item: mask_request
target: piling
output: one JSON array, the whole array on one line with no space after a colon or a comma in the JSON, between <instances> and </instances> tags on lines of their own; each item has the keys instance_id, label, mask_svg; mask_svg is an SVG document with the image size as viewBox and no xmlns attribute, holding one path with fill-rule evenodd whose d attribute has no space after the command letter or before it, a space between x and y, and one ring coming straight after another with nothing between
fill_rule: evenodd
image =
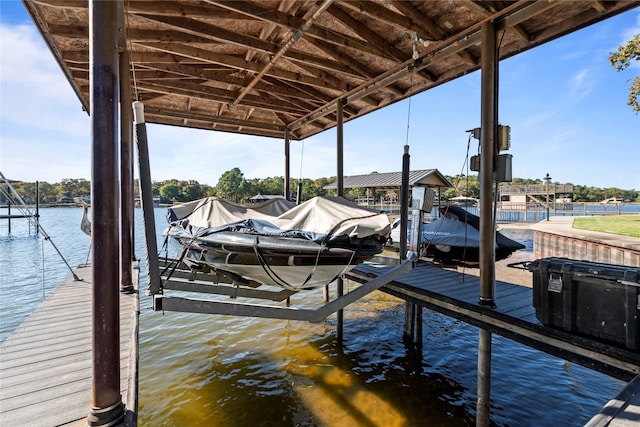
<instances>
[{"instance_id":1,"label":"piling","mask_svg":"<svg viewBox=\"0 0 640 427\"><path fill-rule=\"evenodd\" d=\"M118 280L119 242L118 234L119 224L118 158L117 154L118 102L117 7L117 3L93 0L89 3L90 23L90 70L92 149L92 177L91 181L92 213L92 231L91 238L93 263L92 278L92 327L92 401L87 423L91 426L115 425L124 419L124 408L120 392L119 288Z\"/></svg>"}]
</instances>

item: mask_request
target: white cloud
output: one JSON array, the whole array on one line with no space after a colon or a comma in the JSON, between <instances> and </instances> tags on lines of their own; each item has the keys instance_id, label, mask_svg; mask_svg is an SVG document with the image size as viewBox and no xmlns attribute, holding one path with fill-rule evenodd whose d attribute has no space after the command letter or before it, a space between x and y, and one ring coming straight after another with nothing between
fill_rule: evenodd
<instances>
[{"instance_id":1,"label":"white cloud","mask_svg":"<svg viewBox=\"0 0 640 427\"><path fill-rule=\"evenodd\" d=\"M532 50L511 58L502 65L501 78L506 83L501 90L501 121L512 126L514 165L514 177L542 177L548 171L552 176L583 185L608 186L637 186L638 178L631 175L637 162L638 144L630 135L637 135L637 117L625 106L626 100L604 95L629 91L626 79L618 78L606 62L606 48L628 40L640 31L640 10L622 15L541 48L536 56ZM90 178L90 120L53 57L33 25L0 25L0 169L6 175L20 179L56 182L64 178ZM344 173L350 175L401 170L404 142L410 144L411 169L436 167L445 174L459 174L466 153L467 129L479 126L480 109L479 72L413 97L409 138L406 142L408 102L401 102L345 124ZM284 144L282 140L165 126L148 125L152 179L194 179L213 186L225 171L239 166L247 179L284 175ZM291 141L290 173L292 177L318 178L336 175L336 137L333 129L302 141ZM612 165L588 157L586 148L603 144L603 135L619 144L616 162ZM567 67L562 54L582 53L599 48L599 53L573 61ZM604 75L602 67L612 72ZM592 167L571 167L588 164ZM471 154L476 150L473 140Z\"/></svg>"},{"instance_id":2,"label":"white cloud","mask_svg":"<svg viewBox=\"0 0 640 427\"><path fill-rule=\"evenodd\" d=\"M90 171L89 148L89 116L82 111L81 105L50 52L33 26L23 25L14 26L2 24L0 28L0 110L1 114L0 145L0 167L5 175L22 179L57 181L66 177L89 177Z\"/></svg>"},{"instance_id":3,"label":"white cloud","mask_svg":"<svg viewBox=\"0 0 640 427\"><path fill-rule=\"evenodd\" d=\"M582 69L577 73L571 76L569 83L571 97L572 101L579 101L585 98L590 94L593 89L594 82L591 78L591 72L587 69Z\"/></svg>"}]
</instances>

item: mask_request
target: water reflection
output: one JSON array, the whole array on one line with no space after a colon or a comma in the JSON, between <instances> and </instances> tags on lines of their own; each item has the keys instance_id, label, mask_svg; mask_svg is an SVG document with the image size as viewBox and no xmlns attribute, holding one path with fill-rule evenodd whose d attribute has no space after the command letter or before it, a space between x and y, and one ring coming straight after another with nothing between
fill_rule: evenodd
<instances>
[{"instance_id":1,"label":"water reflection","mask_svg":"<svg viewBox=\"0 0 640 427\"><path fill-rule=\"evenodd\" d=\"M182 338L176 342L160 333L141 342L147 355L161 354L162 371L154 374L146 369L155 362L148 359L141 363L141 397L164 384L163 392L155 397L161 404L154 403L155 398L141 398L141 425L147 425L304 426L383 426L474 425L474 392L440 373L426 362L421 352L403 344L398 314L402 306L401 302L381 293L370 300L372 306L386 306L387 310L376 309L376 317L360 307L348 312L344 347L335 343L333 320L316 325L304 323L224 317L208 322L200 315L182 315L164 321L174 325L170 336ZM196 332L207 323L209 331Z\"/></svg>"}]
</instances>

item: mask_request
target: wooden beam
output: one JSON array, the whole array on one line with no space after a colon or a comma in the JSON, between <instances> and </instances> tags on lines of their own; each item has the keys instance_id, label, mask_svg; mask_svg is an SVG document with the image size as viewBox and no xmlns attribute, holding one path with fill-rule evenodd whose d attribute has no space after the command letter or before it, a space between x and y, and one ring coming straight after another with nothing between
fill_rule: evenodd
<instances>
[{"instance_id":1,"label":"wooden beam","mask_svg":"<svg viewBox=\"0 0 640 427\"><path fill-rule=\"evenodd\" d=\"M395 61L404 61L409 58L409 55L396 48L393 44L385 39L377 33L366 26L356 19L346 10L337 4L333 4L328 10L331 15L365 39L388 58Z\"/></svg>"},{"instance_id":2,"label":"wooden beam","mask_svg":"<svg viewBox=\"0 0 640 427\"><path fill-rule=\"evenodd\" d=\"M267 9L257 6L253 3L241 0L225 1L221 1L205 0L209 3L245 14L250 17L293 30L301 27L304 23L304 19L277 10ZM322 40L343 47L348 47L371 54L385 57L384 52L371 45L362 39L349 36L319 25L315 25L312 27L308 28L305 35L311 38Z\"/></svg>"},{"instance_id":3,"label":"wooden beam","mask_svg":"<svg viewBox=\"0 0 640 427\"><path fill-rule=\"evenodd\" d=\"M249 62L235 56L215 53L202 49L176 43L145 43L141 45L167 53L193 59L198 61L227 66L241 70L249 70L260 73L261 65L254 62ZM346 83L339 81L331 76L321 72L315 77L304 74L292 72L280 69L272 68L267 74L285 80L289 80L311 85L320 88L329 88L340 91L347 89ZM333 85L340 84L340 87Z\"/></svg>"},{"instance_id":4,"label":"wooden beam","mask_svg":"<svg viewBox=\"0 0 640 427\"><path fill-rule=\"evenodd\" d=\"M440 41L446 38L447 34L431 19L424 14L410 2L401 0L391 0L391 4L412 20L416 24L423 30L417 34L428 39L438 40Z\"/></svg>"},{"instance_id":5,"label":"wooden beam","mask_svg":"<svg viewBox=\"0 0 640 427\"><path fill-rule=\"evenodd\" d=\"M202 99L217 102L229 102L233 101L233 93L228 91L200 84L177 81L165 81L160 84L147 81L142 81L137 84L138 89L143 89L149 91L171 95L178 95ZM299 116L307 112L283 101L277 102L273 99L266 99L260 96L246 95L246 100L245 105L261 109L267 111L281 111L292 115Z\"/></svg>"},{"instance_id":6,"label":"wooden beam","mask_svg":"<svg viewBox=\"0 0 640 427\"><path fill-rule=\"evenodd\" d=\"M350 8L370 17L395 27L399 27L407 29L407 32L421 32L422 29L413 23L409 18L386 7L382 4L370 1L362 0L354 0L341 3L344 6Z\"/></svg>"},{"instance_id":7,"label":"wooden beam","mask_svg":"<svg viewBox=\"0 0 640 427\"><path fill-rule=\"evenodd\" d=\"M183 76L187 78L197 78L206 80L221 85L234 85L240 87L246 86L247 82L247 78L235 76L236 70L232 69L220 70L212 70L200 67L180 65L181 64L148 64L138 68L135 71L137 77L141 72L158 70L173 74L173 80L178 76ZM262 92L264 97L272 94L314 102L325 102L332 98L317 91L314 91L313 95L285 86L280 85L280 80L273 80L270 82L261 82L253 88L258 92Z\"/></svg>"},{"instance_id":8,"label":"wooden beam","mask_svg":"<svg viewBox=\"0 0 640 427\"><path fill-rule=\"evenodd\" d=\"M275 125L272 123L268 123L253 121L247 121L226 117L209 115L202 113L195 113L186 111L172 110L168 110L151 105L145 107L145 115L154 115L172 117L181 119L194 120L210 123L216 123L231 126L236 126L251 129L257 129L275 132L274 136L281 137L283 132L284 132L285 126L281 125Z\"/></svg>"},{"instance_id":9,"label":"wooden beam","mask_svg":"<svg viewBox=\"0 0 640 427\"><path fill-rule=\"evenodd\" d=\"M225 44L229 43L238 47L272 55L279 51L280 47L278 44L270 42L224 29L224 28L199 21L187 18L157 15L137 15L142 19L181 31L194 36ZM362 78L362 76L353 72L350 68L345 66L338 61L334 61L302 51L290 48L283 57L290 61L303 63L336 73L350 75L358 78ZM132 35L130 38L131 42L141 42Z\"/></svg>"}]
</instances>

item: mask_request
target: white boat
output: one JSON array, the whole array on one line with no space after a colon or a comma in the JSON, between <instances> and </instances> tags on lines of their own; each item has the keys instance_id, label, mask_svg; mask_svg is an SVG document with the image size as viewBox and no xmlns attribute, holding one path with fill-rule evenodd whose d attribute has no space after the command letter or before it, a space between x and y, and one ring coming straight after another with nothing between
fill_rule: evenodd
<instances>
[{"instance_id":1,"label":"white boat","mask_svg":"<svg viewBox=\"0 0 640 427\"><path fill-rule=\"evenodd\" d=\"M441 217L431 222L423 224L421 237L422 255L441 263L460 265L475 266L479 263L480 249L479 217L468 212L463 208L453 205L440 208ZM495 260L507 259L513 252L525 248L524 245L507 237L498 231L495 232ZM399 242L399 219L393 225L391 236L393 242ZM411 241L411 228L410 220L407 231L408 235L407 240Z\"/></svg>"},{"instance_id":2,"label":"white boat","mask_svg":"<svg viewBox=\"0 0 640 427\"><path fill-rule=\"evenodd\" d=\"M328 284L368 258L382 251L390 232L390 224L386 215L359 206L340 197L316 197L295 207L283 199L276 199L250 206L239 205L216 197L212 197L168 208L168 219L171 225L167 232L178 240L184 248L184 262L195 269L213 269L234 278L241 285L251 281L280 287L291 290L312 288Z\"/></svg>"},{"instance_id":3,"label":"white boat","mask_svg":"<svg viewBox=\"0 0 640 427\"><path fill-rule=\"evenodd\" d=\"M452 204L463 207L474 207L478 206L479 202L479 199L463 196L458 196L449 199L449 202Z\"/></svg>"}]
</instances>

